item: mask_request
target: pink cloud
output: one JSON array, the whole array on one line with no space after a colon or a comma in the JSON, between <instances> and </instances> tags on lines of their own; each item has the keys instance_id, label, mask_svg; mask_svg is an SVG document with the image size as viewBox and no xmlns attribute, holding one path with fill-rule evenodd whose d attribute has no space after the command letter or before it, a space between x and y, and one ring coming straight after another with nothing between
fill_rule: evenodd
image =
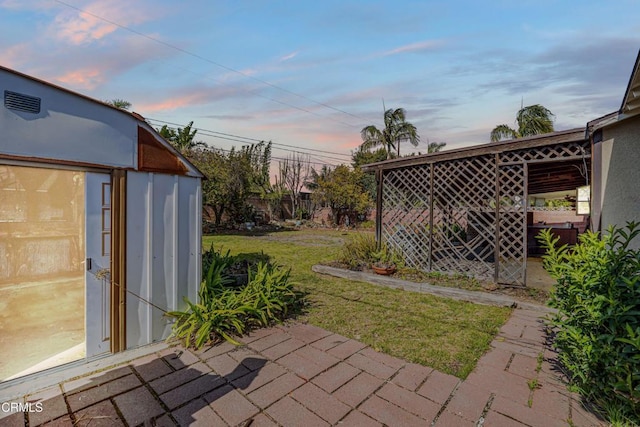
<instances>
[{"instance_id":1,"label":"pink cloud","mask_svg":"<svg viewBox=\"0 0 640 427\"><path fill-rule=\"evenodd\" d=\"M83 44L102 39L113 33L121 27L126 27L153 19L150 11L155 10L148 5L121 0L107 2L101 1L96 1L80 8L67 7L58 14L49 29L51 36L59 40L65 41L75 45Z\"/></svg>"},{"instance_id":2,"label":"pink cloud","mask_svg":"<svg viewBox=\"0 0 640 427\"><path fill-rule=\"evenodd\" d=\"M56 80L72 87L91 90L104 82L104 75L103 70L95 68L86 68L82 69L77 69L55 77Z\"/></svg>"},{"instance_id":3,"label":"pink cloud","mask_svg":"<svg viewBox=\"0 0 640 427\"><path fill-rule=\"evenodd\" d=\"M416 52L428 50L433 50L441 47L445 45L445 42L442 40L427 40L424 41L413 43L398 47L394 49L384 52L383 55L386 56L410 52Z\"/></svg>"},{"instance_id":4,"label":"pink cloud","mask_svg":"<svg viewBox=\"0 0 640 427\"><path fill-rule=\"evenodd\" d=\"M1 50L0 51L0 64L6 67L12 68L16 68L24 62L24 59L30 56L26 53L30 51L29 45L25 43L21 43L13 46L7 47Z\"/></svg>"},{"instance_id":5,"label":"pink cloud","mask_svg":"<svg viewBox=\"0 0 640 427\"><path fill-rule=\"evenodd\" d=\"M297 56L299 52L297 51L295 51L283 56L279 59L280 62L284 62L289 60L292 59Z\"/></svg>"},{"instance_id":6,"label":"pink cloud","mask_svg":"<svg viewBox=\"0 0 640 427\"><path fill-rule=\"evenodd\" d=\"M100 39L116 31L118 27L112 24L109 24L95 17L86 15L69 16L69 14L57 16L55 22L57 29L56 34L58 38L72 43L77 45Z\"/></svg>"},{"instance_id":7,"label":"pink cloud","mask_svg":"<svg viewBox=\"0 0 640 427\"><path fill-rule=\"evenodd\" d=\"M179 108L193 106L193 105L202 104L205 99L205 95L198 93L194 93L163 100L158 102L145 104L139 104L137 108L146 114L158 112L175 110Z\"/></svg>"}]
</instances>

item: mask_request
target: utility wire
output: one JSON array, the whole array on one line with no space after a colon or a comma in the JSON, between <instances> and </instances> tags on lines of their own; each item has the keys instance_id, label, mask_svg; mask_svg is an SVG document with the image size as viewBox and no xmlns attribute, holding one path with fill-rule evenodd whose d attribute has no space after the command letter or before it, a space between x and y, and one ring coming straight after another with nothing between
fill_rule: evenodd
<instances>
[{"instance_id":1,"label":"utility wire","mask_svg":"<svg viewBox=\"0 0 640 427\"><path fill-rule=\"evenodd\" d=\"M310 160L302 160L302 163L318 165L336 166L337 165L324 161L313 162ZM210 147L214 149L222 152L229 153L233 151L234 150L217 147L212 146ZM271 160L291 161L290 160L292 159L289 158L282 157L276 156L271 156ZM308 158L311 159L311 157ZM315 159L318 160L320 159Z\"/></svg>"},{"instance_id":2,"label":"utility wire","mask_svg":"<svg viewBox=\"0 0 640 427\"><path fill-rule=\"evenodd\" d=\"M309 148L296 146L280 143L274 142L270 140L273 145L276 145L316 152L331 154L343 156L351 158L351 155L343 153ZM199 131L222 135L237 138L241 138L249 141L262 142L267 142L267 139L260 139L231 134L200 128L192 128ZM184 128L186 126L181 124L169 122L157 119L146 118L151 121Z\"/></svg>"},{"instance_id":3,"label":"utility wire","mask_svg":"<svg viewBox=\"0 0 640 427\"><path fill-rule=\"evenodd\" d=\"M289 90L264 80L235 69L169 43L108 19L60 0L53 0L58 3L79 12L93 17L147 39L195 58L211 64L273 88L295 96L313 103L346 115L362 120L369 121L369 119L350 113L327 104ZM324 116L301 107L290 104L253 92L247 91L264 98L283 105L311 114L339 122L348 126L358 126L353 124L347 123ZM220 84L230 86L217 80L216 80Z\"/></svg>"},{"instance_id":4,"label":"utility wire","mask_svg":"<svg viewBox=\"0 0 640 427\"><path fill-rule=\"evenodd\" d=\"M319 157L323 157L342 162L351 160L351 156L347 154L296 146L271 141L273 147L284 151L297 152L308 151L318 153L324 153L346 157L344 158L338 158L319 154L315 154ZM266 142L268 141L259 139L215 131L199 128L191 128L198 131L203 135L241 143ZM186 126L178 124L155 119L148 118L146 119L157 123L161 123L177 127L170 127L177 130L178 126L183 128ZM278 148L279 146L296 149L295 150Z\"/></svg>"}]
</instances>

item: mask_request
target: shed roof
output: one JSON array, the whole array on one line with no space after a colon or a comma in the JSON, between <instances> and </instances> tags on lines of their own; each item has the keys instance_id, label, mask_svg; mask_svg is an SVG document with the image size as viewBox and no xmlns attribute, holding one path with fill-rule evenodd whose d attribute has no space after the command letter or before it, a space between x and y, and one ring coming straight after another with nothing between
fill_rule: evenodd
<instances>
[{"instance_id":1,"label":"shed roof","mask_svg":"<svg viewBox=\"0 0 640 427\"><path fill-rule=\"evenodd\" d=\"M107 103L46 81L37 78L0 65L0 70L49 87L56 90L64 92L73 96L78 97L99 105L103 108L109 108L117 111L130 117L138 123L139 129L144 129L143 134L148 138L150 133L155 140L158 146L162 146L162 150L168 153L168 155L173 157L176 164L181 164L179 169L190 170L190 176L204 177L203 173L160 135L146 120L143 116L135 112L130 112ZM139 133L139 139L141 138Z\"/></svg>"},{"instance_id":2,"label":"shed roof","mask_svg":"<svg viewBox=\"0 0 640 427\"><path fill-rule=\"evenodd\" d=\"M363 170L368 171L393 169L437 162L441 161L457 159L524 149L540 147L562 143L577 142L586 140L584 128L575 128L573 129L560 131L512 140L489 143L414 156L392 159L366 165L363 166Z\"/></svg>"}]
</instances>

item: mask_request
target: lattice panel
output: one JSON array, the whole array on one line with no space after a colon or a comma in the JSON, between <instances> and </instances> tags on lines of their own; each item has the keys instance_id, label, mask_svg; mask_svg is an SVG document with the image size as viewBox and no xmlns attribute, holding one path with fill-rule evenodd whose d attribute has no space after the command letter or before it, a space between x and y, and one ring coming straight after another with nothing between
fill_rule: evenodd
<instances>
[{"instance_id":1,"label":"lattice panel","mask_svg":"<svg viewBox=\"0 0 640 427\"><path fill-rule=\"evenodd\" d=\"M433 202L434 215L432 249L432 261L431 268L438 271L466 273L485 278L492 279L494 275L495 210L490 210L490 201L495 199L495 162L493 156L483 156L438 163L434 165Z\"/></svg>"},{"instance_id":2,"label":"lattice panel","mask_svg":"<svg viewBox=\"0 0 640 427\"><path fill-rule=\"evenodd\" d=\"M385 171L383 176L382 239L392 248L402 251L406 265L418 269L425 270L429 268L430 213L429 208L431 203L430 172L431 166L427 165L389 171Z\"/></svg>"},{"instance_id":3,"label":"lattice panel","mask_svg":"<svg viewBox=\"0 0 640 427\"><path fill-rule=\"evenodd\" d=\"M554 160L564 158L580 156L591 157L590 146L588 141L583 142L577 142L566 144L560 144L543 147L504 152L500 153L499 160L500 163L512 163L525 162L535 160Z\"/></svg>"},{"instance_id":4,"label":"lattice panel","mask_svg":"<svg viewBox=\"0 0 640 427\"><path fill-rule=\"evenodd\" d=\"M500 207L499 211L498 236L499 257L498 264L498 282L516 285L525 285L525 262L526 222L525 165L499 166L499 179Z\"/></svg>"}]
</instances>

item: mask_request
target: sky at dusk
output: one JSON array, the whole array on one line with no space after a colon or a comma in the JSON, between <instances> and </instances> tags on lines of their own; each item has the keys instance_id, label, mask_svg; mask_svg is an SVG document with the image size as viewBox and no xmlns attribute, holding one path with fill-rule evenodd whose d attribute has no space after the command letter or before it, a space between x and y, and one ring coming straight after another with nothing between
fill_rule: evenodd
<instances>
[{"instance_id":1,"label":"sky at dusk","mask_svg":"<svg viewBox=\"0 0 640 427\"><path fill-rule=\"evenodd\" d=\"M403 146L403 153L426 151L427 142L447 142L447 149L488 142L491 129L499 123L513 126L519 105L543 104L555 114L555 130L583 127L588 121L619 109L640 45L640 1L499 0L491 1L419 1L291 0L287 1L153 0L0 0L0 64L100 100L125 99L156 128L167 122L183 126L192 120L199 130L198 139L225 150L252 140L271 140L279 145L273 156L286 156L291 146L321 151L309 152L314 162L331 164L348 163L350 152L361 143L360 130L371 123L381 128L383 108L405 108L408 120L416 126L422 142L419 147Z\"/></svg>"}]
</instances>

